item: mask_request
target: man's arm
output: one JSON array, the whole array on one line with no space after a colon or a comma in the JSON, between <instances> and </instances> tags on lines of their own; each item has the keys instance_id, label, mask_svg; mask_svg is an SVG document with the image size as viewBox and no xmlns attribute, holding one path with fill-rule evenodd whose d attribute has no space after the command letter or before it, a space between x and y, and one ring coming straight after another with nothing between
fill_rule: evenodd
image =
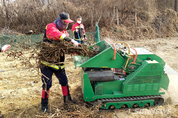
<instances>
[{"instance_id":1,"label":"man's arm","mask_svg":"<svg viewBox=\"0 0 178 118\"><path fill-rule=\"evenodd\" d=\"M62 40L71 41L71 39L66 31L65 33L59 31L54 23L50 23L52 24L48 24L46 28L46 35L48 39Z\"/></svg>"},{"instance_id":2,"label":"man's arm","mask_svg":"<svg viewBox=\"0 0 178 118\"><path fill-rule=\"evenodd\" d=\"M75 28L75 23L72 27L72 31L74 34Z\"/></svg>"},{"instance_id":3,"label":"man's arm","mask_svg":"<svg viewBox=\"0 0 178 118\"><path fill-rule=\"evenodd\" d=\"M63 33L58 30L54 23L51 23L47 25L46 28L46 35L48 39L62 40L63 40L63 38L67 35Z\"/></svg>"},{"instance_id":4,"label":"man's arm","mask_svg":"<svg viewBox=\"0 0 178 118\"><path fill-rule=\"evenodd\" d=\"M72 42L75 47L76 47L80 44L74 40L75 39L70 38L66 30L66 32L61 32L59 31L54 23L50 23L52 24L48 24L46 28L46 35L48 39L55 39L56 41L59 40L64 40L70 42Z\"/></svg>"},{"instance_id":5,"label":"man's arm","mask_svg":"<svg viewBox=\"0 0 178 118\"><path fill-rule=\"evenodd\" d=\"M85 29L83 24L82 23L83 27L83 35L85 39Z\"/></svg>"}]
</instances>

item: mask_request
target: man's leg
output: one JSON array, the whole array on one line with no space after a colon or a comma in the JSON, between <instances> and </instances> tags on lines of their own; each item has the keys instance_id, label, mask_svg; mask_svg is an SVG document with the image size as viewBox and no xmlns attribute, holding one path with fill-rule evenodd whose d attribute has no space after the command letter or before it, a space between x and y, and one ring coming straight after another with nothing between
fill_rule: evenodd
<instances>
[{"instance_id":1,"label":"man's leg","mask_svg":"<svg viewBox=\"0 0 178 118\"><path fill-rule=\"evenodd\" d=\"M54 72L56 76L59 80L59 82L61 85L63 96L64 103L66 103L66 100L68 96L68 98L72 103L73 101L71 98L68 84L68 80L65 72L65 69L60 70L62 71L56 71Z\"/></svg>"},{"instance_id":2,"label":"man's leg","mask_svg":"<svg viewBox=\"0 0 178 118\"><path fill-rule=\"evenodd\" d=\"M40 68L41 70L42 75L41 78L43 83L42 86L42 92L41 105L41 109L43 112L47 112L48 110L48 104L49 90L52 85L52 76L53 72L50 68L46 67Z\"/></svg>"}]
</instances>

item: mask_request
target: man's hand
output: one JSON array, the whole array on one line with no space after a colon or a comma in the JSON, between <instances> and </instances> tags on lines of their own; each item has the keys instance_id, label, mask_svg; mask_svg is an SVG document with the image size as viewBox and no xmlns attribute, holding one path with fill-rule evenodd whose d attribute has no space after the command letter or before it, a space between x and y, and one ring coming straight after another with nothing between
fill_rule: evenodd
<instances>
[{"instance_id":1,"label":"man's hand","mask_svg":"<svg viewBox=\"0 0 178 118\"><path fill-rule=\"evenodd\" d=\"M79 43L73 39L71 39L71 43L72 42L74 47L79 47L77 46L81 44Z\"/></svg>"},{"instance_id":2,"label":"man's hand","mask_svg":"<svg viewBox=\"0 0 178 118\"><path fill-rule=\"evenodd\" d=\"M83 25L81 23L79 27L82 28L83 28Z\"/></svg>"},{"instance_id":3,"label":"man's hand","mask_svg":"<svg viewBox=\"0 0 178 118\"><path fill-rule=\"evenodd\" d=\"M3 52L4 52L10 49L11 47L11 45L7 44L5 45L1 48Z\"/></svg>"},{"instance_id":4,"label":"man's hand","mask_svg":"<svg viewBox=\"0 0 178 118\"><path fill-rule=\"evenodd\" d=\"M78 29L74 30L77 32L78 32Z\"/></svg>"}]
</instances>

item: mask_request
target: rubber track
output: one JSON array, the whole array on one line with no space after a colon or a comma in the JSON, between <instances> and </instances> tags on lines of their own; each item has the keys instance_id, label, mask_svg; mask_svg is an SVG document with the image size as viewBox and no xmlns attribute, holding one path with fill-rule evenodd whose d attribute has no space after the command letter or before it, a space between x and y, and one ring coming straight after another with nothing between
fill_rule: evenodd
<instances>
[{"instance_id":1,"label":"rubber track","mask_svg":"<svg viewBox=\"0 0 178 118\"><path fill-rule=\"evenodd\" d=\"M164 100L162 96L160 95L152 95L150 96L139 96L125 97L117 98L113 98L99 99L98 102L100 103L113 102L117 102L132 101L138 101L143 100L154 99L155 100L154 105L162 105L164 102Z\"/></svg>"}]
</instances>

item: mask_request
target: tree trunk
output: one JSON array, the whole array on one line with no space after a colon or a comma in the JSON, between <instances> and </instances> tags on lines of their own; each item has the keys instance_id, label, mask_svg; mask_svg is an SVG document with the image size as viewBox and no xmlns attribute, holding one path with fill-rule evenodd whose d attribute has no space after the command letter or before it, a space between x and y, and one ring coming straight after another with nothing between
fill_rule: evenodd
<instances>
[{"instance_id":1,"label":"tree trunk","mask_svg":"<svg viewBox=\"0 0 178 118\"><path fill-rule=\"evenodd\" d=\"M8 12L8 11L5 0L3 0L3 5L5 9L6 20L9 21Z\"/></svg>"},{"instance_id":2,"label":"tree trunk","mask_svg":"<svg viewBox=\"0 0 178 118\"><path fill-rule=\"evenodd\" d=\"M177 0L175 0L174 8L177 13Z\"/></svg>"},{"instance_id":3,"label":"tree trunk","mask_svg":"<svg viewBox=\"0 0 178 118\"><path fill-rule=\"evenodd\" d=\"M113 13L112 18L110 23L110 27L115 17L115 5L113 8Z\"/></svg>"},{"instance_id":4,"label":"tree trunk","mask_svg":"<svg viewBox=\"0 0 178 118\"><path fill-rule=\"evenodd\" d=\"M118 14L118 10L117 8L116 13L117 25L119 25L119 18Z\"/></svg>"}]
</instances>

